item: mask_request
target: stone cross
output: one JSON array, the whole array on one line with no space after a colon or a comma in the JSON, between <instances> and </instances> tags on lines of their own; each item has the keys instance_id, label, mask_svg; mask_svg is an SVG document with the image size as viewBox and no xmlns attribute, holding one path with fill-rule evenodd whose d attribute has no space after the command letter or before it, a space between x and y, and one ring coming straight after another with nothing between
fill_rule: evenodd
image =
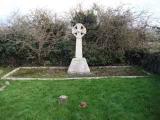
<instances>
[{"instance_id":1,"label":"stone cross","mask_svg":"<svg viewBox=\"0 0 160 120\"><path fill-rule=\"evenodd\" d=\"M76 48L75 57L78 58L82 58L83 57L82 50L82 38L86 33L86 29L83 24L79 23L77 23L72 29L72 33L76 38Z\"/></svg>"},{"instance_id":2,"label":"stone cross","mask_svg":"<svg viewBox=\"0 0 160 120\"><path fill-rule=\"evenodd\" d=\"M86 74L90 74L90 70L86 60L83 56L82 51L82 38L86 33L86 28L81 23L77 23L72 29L72 33L76 38L76 45L75 58L73 58L70 65L68 69L68 74L82 74L80 75Z\"/></svg>"}]
</instances>

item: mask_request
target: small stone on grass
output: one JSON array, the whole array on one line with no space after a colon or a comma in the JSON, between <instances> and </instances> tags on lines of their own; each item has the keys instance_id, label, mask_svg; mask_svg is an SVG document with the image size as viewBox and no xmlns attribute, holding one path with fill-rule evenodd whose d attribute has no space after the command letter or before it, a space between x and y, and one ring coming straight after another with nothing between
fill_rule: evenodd
<instances>
[{"instance_id":1,"label":"small stone on grass","mask_svg":"<svg viewBox=\"0 0 160 120\"><path fill-rule=\"evenodd\" d=\"M6 85L10 85L10 82L8 81L5 82Z\"/></svg>"},{"instance_id":2,"label":"small stone on grass","mask_svg":"<svg viewBox=\"0 0 160 120\"><path fill-rule=\"evenodd\" d=\"M87 102L83 101L82 101L79 106L81 108L87 108L88 107Z\"/></svg>"},{"instance_id":3,"label":"small stone on grass","mask_svg":"<svg viewBox=\"0 0 160 120\"><path fill-rule=\"evenodd\" d=\"M61 97L60 95L58 99L59 103L60 104L66 104L68 100L68 96L64 95L61 95Z\"/></svg>"}]
</instances>

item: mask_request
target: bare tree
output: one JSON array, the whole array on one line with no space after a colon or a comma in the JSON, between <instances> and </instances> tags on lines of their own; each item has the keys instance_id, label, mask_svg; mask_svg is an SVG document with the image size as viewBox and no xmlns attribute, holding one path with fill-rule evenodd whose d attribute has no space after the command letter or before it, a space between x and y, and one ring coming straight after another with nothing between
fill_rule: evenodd
<instances>
[{"instance_id":1,"label":"bare tree","mask_svg":"<svg viewBox=\"0 0 160 120\"><path fill-rule=\"evenodd\" d=\"M61 21L54 15L53 15L48 11L40 9L33 11L31 14L14 18L14 22L11 23L12 31L11 30L12 34L14 31L14 35L20 35L20 39L16 39L17 44L21 44L20 50L28 49L29 50L29 54L28 58L31 59L38 59L38 64L43 64L44 61L42 60L46 57L49 56L50 52L53 50L55 45L57 41L65 38L66 34L67 25L66 25L65 21Z\"/></svg>"}]
</instances>

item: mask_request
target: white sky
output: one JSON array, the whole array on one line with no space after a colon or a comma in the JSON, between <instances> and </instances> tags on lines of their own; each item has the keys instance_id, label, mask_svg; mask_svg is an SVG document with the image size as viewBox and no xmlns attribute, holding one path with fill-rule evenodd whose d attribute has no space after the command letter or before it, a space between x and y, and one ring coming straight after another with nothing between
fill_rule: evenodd
<instances>
[{"instance_id":1,"label":"white sky","mask_svg":"<svg viewBox=\"0 0 160 120\"><path fill-rule=\"evenodd\" d=\"M122 4L126 4L131 7L133 7L138 11L144 10L149 11L150 14L152 14L152 17L155 18L160 19L160 0L0 0L0 22L5 21L6 19L13 11L18 10L23 14L27 13L28 11L37 8L46 8L52 10L60 15L65 12L69 12L70 9L75 8L78 4L82 4L82 7L85 8L89 8L94 4L92 3L96 3L105 7L115 7Z\"/></svg>"}]
</instances>

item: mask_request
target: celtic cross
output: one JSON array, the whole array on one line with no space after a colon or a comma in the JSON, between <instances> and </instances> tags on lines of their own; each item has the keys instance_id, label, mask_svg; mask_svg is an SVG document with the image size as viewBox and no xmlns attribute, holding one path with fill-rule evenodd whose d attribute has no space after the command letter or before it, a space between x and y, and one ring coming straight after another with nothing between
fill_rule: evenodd
<instances>
[{"instance_id":1,"label":"celtic cross","mask_svg":"<svg viewBox=\"0 0 160 120\"><path fill-rule=\"evenodd\" d=\"M84 25L80 23L77 23L72 29L72 33L76 38L76 48L75 57L78 58L82 58L83 57L82 52L82 38L86 33L86 29Z\"/></svg>"},{"instance_id":2,"label":"celtic cross","mask_svg":"<svg viewBox=\"0 0 160 120\"><path fill-rule=\"evenodd\" d=\"M83 57L82 52L82 37L86 34L86 30L85 26L80 23L77 23L72 29L72 33L76 38L76 47L75 54L75 58L73 58L70 65L68 69L68 74L79 74L81 75L86 74L90 74L90 70L86 60L87 59Z\"/></svg>"}]
</instances>

